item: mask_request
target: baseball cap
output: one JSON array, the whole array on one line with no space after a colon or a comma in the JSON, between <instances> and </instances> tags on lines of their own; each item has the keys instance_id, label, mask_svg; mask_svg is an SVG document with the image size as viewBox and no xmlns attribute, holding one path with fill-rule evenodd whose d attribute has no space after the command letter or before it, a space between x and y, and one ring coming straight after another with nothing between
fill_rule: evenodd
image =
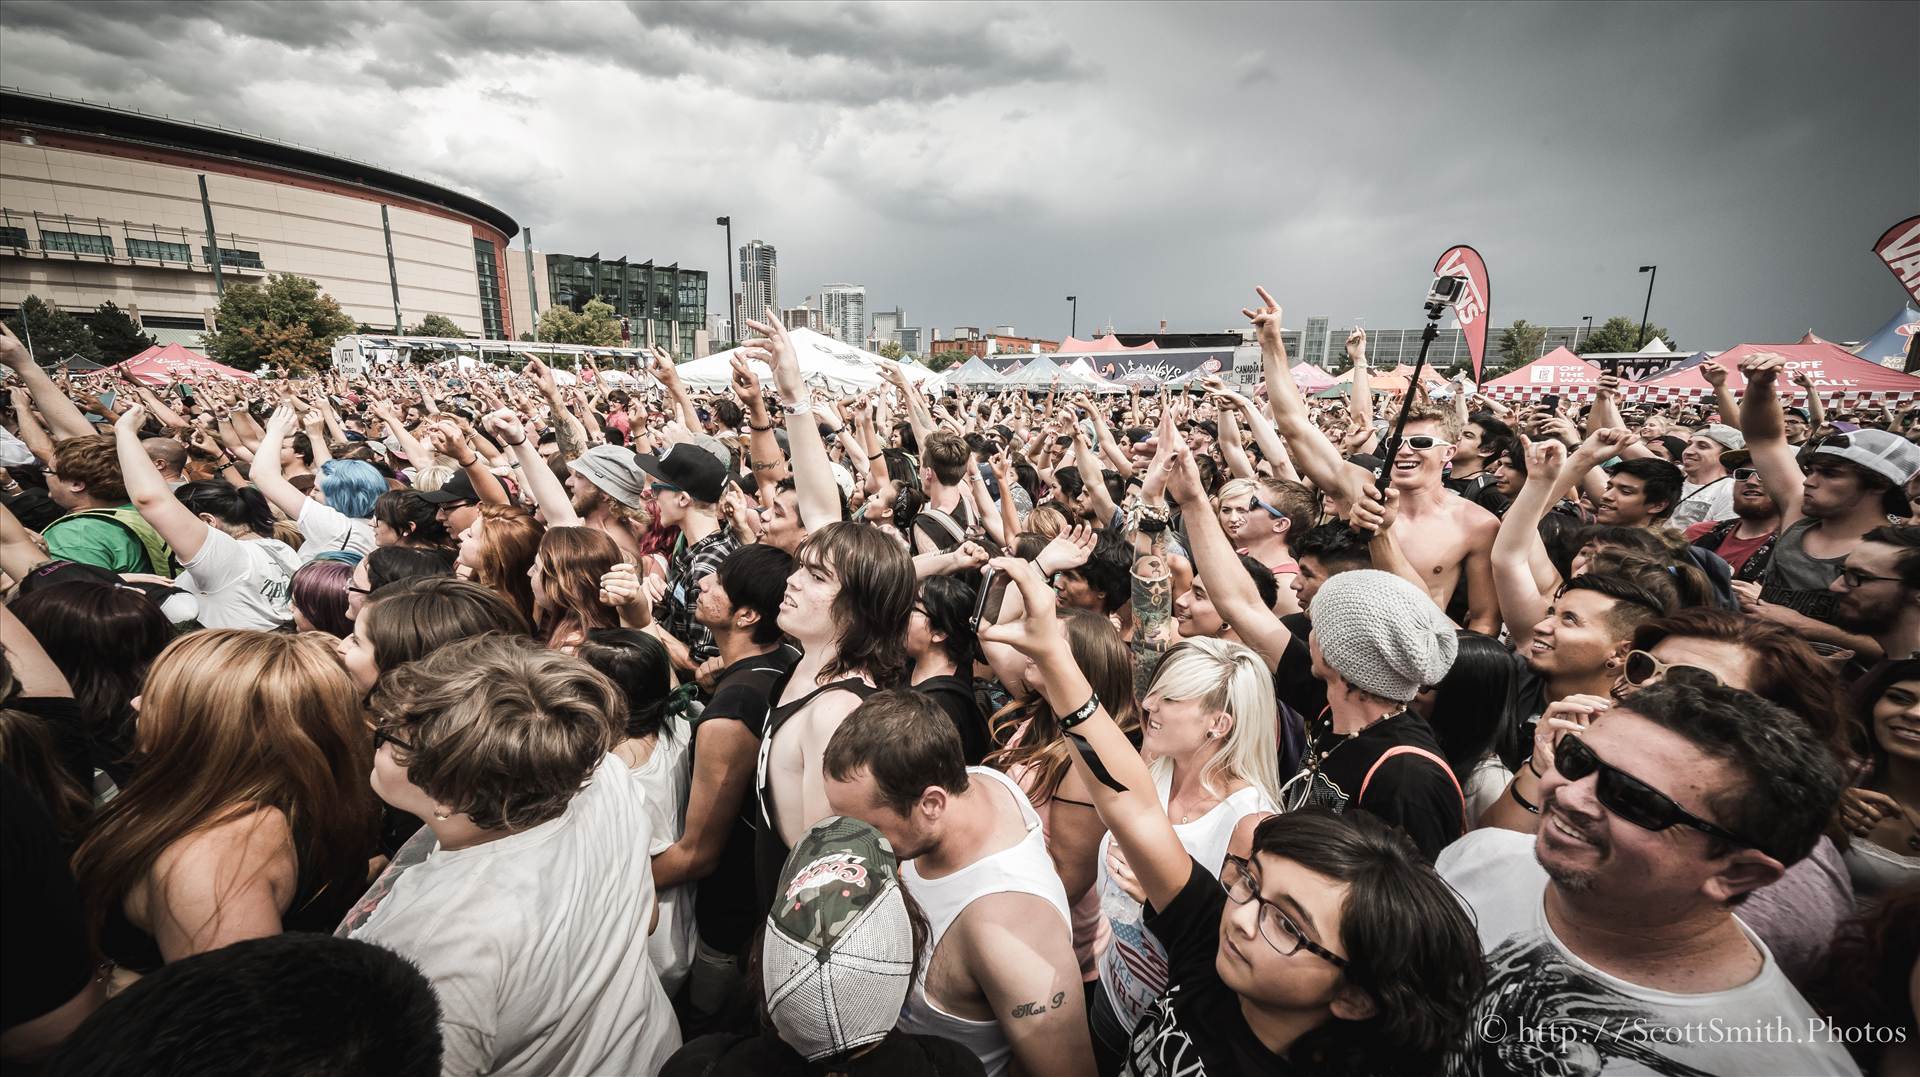
<instances>
[{"instance_id":1,"label":"baseball cap","mask_svg":"<svg viewBox=\"0 0 1920 1077\"><path fill-rule=\"evenodd\" d=\"M1740 431L1726 424L1708 424L1698 431L1698 436L1706 437L1720 445L1723 450L1739 450L1745 448L1745 437Z\"/></svg>"},{"instance_id":2,"label":"baseball cap","mask_svg":"<svg viewBox=\"0 0 1920 1077\"><path fill-rule=\"evenodd\" d=\"M1896 485L1905 484L1920 468L1920 447L1890 432L1874 429L1860 429L1830 435L1818 442L1812 454L1837 457L1887 479Z\"/></svg>"},{"instance_id":3,"label":"baseball cap","mask_svg":"<svg viewBox=\"0 0 1920 1077\"><path fill-rule=\"evenodd\" d=\"M891 846L872 826L852 818L831 816L816 824L795 846L783 866L762 941L761 968L768 1015L783 1041L811 1061L843 1054L885 1038L897 1023L913 977L913 931Z\"/></svg>"},{"instance_id":4,"label":"baseball cap","mask_svg":"<svg viewBox=\"0 0 1920 1077\"><path fill-rule=\"evenodd\" d=\"M726 467L709 452L688 442L670 446L658 454L644 454L636 457L638 467L652 477L685 492L697 501L710 504L719 501L727 479Z\"/></svg>"},{"instance_id":5,"label":"baseball cap","mask_svg":"<svg viewBox=\"0 0 1920 1077\"><path fill-rule=\"evenodd\" d=\"M422 500L435 505L444 505L456 502L477 502L479 498L470 478L464 471L460 471L450 478L437 489L428 491L417 491Z\"/></svg>"},{"instance_id":6,"label":"baseball cap","mask_svg":"<svg viewBox=\"0 0 1920 1077\"><path fill-rule=\"evenodd\" d=\"M567 466L609 497L631 508L641 505L645 482L634 453L620 446L608 445L597 445L590 448L581 456L569 462Z\"/></svg>"}]
</instances>

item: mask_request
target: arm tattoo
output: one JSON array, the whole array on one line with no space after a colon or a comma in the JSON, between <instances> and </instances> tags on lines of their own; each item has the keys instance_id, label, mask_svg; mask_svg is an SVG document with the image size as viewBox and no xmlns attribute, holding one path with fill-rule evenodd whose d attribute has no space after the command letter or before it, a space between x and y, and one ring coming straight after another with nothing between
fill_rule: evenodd
<instances>
[{"instance_id":1,"label":"arm tattoo","mask_svg":"<svg viewBox=\"0 0 1920 1077\"><path fill-rule=\"evenodd\" d=\"M1165 646L1162 633L1171 615L1172 579L1163 559L1150 555L1138 561L1132 576L1132 608L1135 624L1130 646L1135 659L1135 686L1137 695L1144 699Z\"/></svg>"},{"instance_id":2,"label":"arm tattoo","mask_svg":"<svg viewBox=\"0 0 1920 1077\"><path fill-rule=\"evenodd\" d=\"M1016 1006L1010 1013L1011 1018L1020 1018L1040 1015L1059 1008L1063 1004L1065 996L1063 992L1053 994L1049 1001L1044 1003L1039 1001L1024 1002Z\"/></svg>"}]
</instances>

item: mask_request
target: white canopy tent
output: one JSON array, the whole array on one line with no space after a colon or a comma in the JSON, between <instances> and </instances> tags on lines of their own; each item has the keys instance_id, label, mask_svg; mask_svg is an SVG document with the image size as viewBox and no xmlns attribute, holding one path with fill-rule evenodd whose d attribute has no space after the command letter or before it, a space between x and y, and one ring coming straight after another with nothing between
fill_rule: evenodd
<instances>
[{"instance_id":1,"label":"white canopy tent","mask_svg":"<svg viewBox=\"0 0 1920 1077\"><path fill-rule=\"evenodd\" d=\"M804 328L790 330L803 377L808 384L837 393L861 392L885 384L882 369L883 357ZM691 388L717 391L725 388L731 380L731 362L736 348L679 365L678 371L682 381ZM899 364L910 382L919 385L935 375L921 364L909 361ZM749 367L764 384L774 380L770 368L758 360L750 360Z\"/></svg>"},{"instance_id":2,"label":"white canopy tent","mask_svg":"<svg viewBox=\"0 0 1920 1077\"><path fill-rule=\"evenodd\" d=\"M963 365L945 371L945 384L956 387L969 388L993 388L1005 384L1005 378L979 357L971 357Z\"/></svg>"}]
</instances>

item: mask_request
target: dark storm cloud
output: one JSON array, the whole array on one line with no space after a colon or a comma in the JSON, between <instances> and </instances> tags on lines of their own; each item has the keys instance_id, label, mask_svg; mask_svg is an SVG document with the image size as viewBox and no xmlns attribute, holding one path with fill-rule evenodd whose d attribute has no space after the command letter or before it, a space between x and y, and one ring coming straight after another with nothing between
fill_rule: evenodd
<instances>
[{"instance_id":1,"label":"dark storm cloud","mask_svg":"<svg viewBox=\"0 0 1920 1077\"><path fill-rule=\"evenodd\" d=\"M702 267L718 264L715 214L781 247L782 301L793 303L828 279L866 282L871 307L902 305L920 326L1011 324L1044 335L1066 331L1065 293L1081 295L1080 326L1225 328L1257 280L1275 288L1294 326L1313 313L1387 328L1413 322L1433 257L1456 241L1477 245L1493 273L1493 319L1569 324L1584 315L1639 314L1646 262L1662 266L1652 315L1687 347L1868 333L1901 301L1891 279L1865 249L1887 224L1920 210L1912 136L1920 124L1910 53L1920 34L1920 7L1909 3L1789 5L1248 5L75 3L0 3L0 57L8 83L227 124L364 158L472 190L534 225L549 250L621 250Z\"/></svg>"}]
</instances>

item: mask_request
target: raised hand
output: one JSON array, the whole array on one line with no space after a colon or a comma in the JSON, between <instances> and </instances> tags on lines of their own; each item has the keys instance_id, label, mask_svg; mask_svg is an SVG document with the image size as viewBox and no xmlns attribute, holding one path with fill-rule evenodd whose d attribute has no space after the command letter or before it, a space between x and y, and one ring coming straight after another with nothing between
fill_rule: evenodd
<instances>
[{"instance_id":1,"label":"raised hand","mask_svg":"<svg viewBox=\"0 0 1920 1077\"><path fill-rule=\"evenodd\" d=\"M769 307L765 311L766 322L746 319L747 327L762 335L742 343L741 350L751 358L758 358L767 363L774 373L776 385L783 400L791 404L799 404L807 399L805 384L799 365L797 353L787 329L773 308Z\"/></svg>"},{"instance_id":2,"label":"raised hand","mask_svg":"<svg viewBox=\"0 0 1920 1077\"><path fill-rule=\"evenodd\" d=\"M136 403L123 412L114 424L114 428L117 434L129 434L137 437L144 425L148 414L144 405Z\"/></svg>"},{"instance_id":3,"label":"raised hand","mask_svg":"<svg viewBox=\"0 0 1920 1077\"><path fill-rule=\"evenodd\" d=\"M17 372L24 367L33 363L31 354L22 342L4 322L0 322L0 363Z\"/></svg>"},{"instance_id":4,"label":"raised hand","mask_svg":"<svg viewBox=\"0 0 1920 1077\"><path fill-rule=\"evenodd\" d=\"M1359 362L1365 358L1366 342L1366 334L1363 327L1355 327L1346 338L1345 343L1346 354L1351 362Z\"/></svg>"},{"instance_id":5,"label":"raised hand","mask_svg":"<svg viewBox=\"0 0 1920 1077\"><path fill-rule=\"evenodd\" d=\"M1242 312L1256 328L1257 339L1265 350L1277 350L1283 347L1281 335L1281 308L1264 287L1257 287L1256 291L1260 298L1262 305L1256 308L1242 308Z\"/></svg>"},{"instance_id":6,"label":"raised hand","mask_svg":"<svg viewBox=\"0 0 1920 1077\"><path fill-rule=\"evenodd\" d=\"M1776 353L1763 353L1751 354L1740 363L1740 367L1747 380L1750 389L1773 382L1785 367L1785 358Z\"/></svg>"},{"instance_id":7,"label":"raised hand","mask_svg":"<svg viewBox=\"0 0 1920 1077\"><path fill-rule=\"evenodd\" d=\"M1557 481L1567 456L1566 446L1558 440L1546 440L1536 443L1523 436L1521 440L1527 463L1526 483L1551 485Z\"/></svg>"},{"instance_id":8,"label":"raised hand","mask_svg":"<svg viewBox=\"0 0 1920 1077\"><path fill-rule=\"evenodd\" d=\"M509 409L498 409L484 417L482 425L498 439L509 445L517 445L526 441L526 431L522 415Z\"/></svg>"},{"instance_id":9,"label":"raised hand","mask_svg":"<svg viewBox=\"0 0 1920 1077\"><path fill-rule=\"evenodd\" d=\"M1384 495L1374 484L1366 484L1360 488L1361 496L1354 502L1349 514L1349 523L1354 529L1378 535L1390 528L1397 516L1397 505L1400 495L1400 491L1389 486Z\"/></svg>"},{"instance_id":10,"label":"raised hand","mask_svg":"<svg viewBox=\"0 0 1920 1077\"><path fill-rule=\"evenodd\" d=\"M1729 373L1727 366L1716 360L1709 360L1702 363L1700 367L1703 376L1712 388L1718 389L1726 385Z\"/></svg>"},{"instance_id":11,"label":"raised hand","mask_svg":"<svg viewBox=\"0 0 1920 1077\"><path fill-rule=\"evenodd\" d=\"M1036 561L1047 575L1080 567L1088 561L1097 545L1098 535L1090 525L1077 524L1058 533L1039 554Z\"/></svg>"},{"instance_id":12,"label":"raised hand","mask_svg":"<svg viewBox=\"0 0 1920 1077\"><path fill-rule=\"evenodd\" d=\"M1064 643L1065 637L1058 619L1057 598L1037 564L1018 557L998 557L989 562L992 568L1006 576L1020 594L1025 616L1007 622L981 626L978 637L984 641L1009 646L1030 657L1044 658Z\"/></svg>"},{"instance_id":13,"label":"raised hand","mask_svg":"<svg viewBox=\"0 0 1920 1077\"><path fill-rule=\"evenodd\" d=\"M1614 701L1606 697L1583 694L1574 694L1549 705L1536 725L1531 757L1528 764L1541 776L1553 767L1558 742L1564 735L1580 733L1600 714L1614 707Z\"/></svg>"}]
</instances>

